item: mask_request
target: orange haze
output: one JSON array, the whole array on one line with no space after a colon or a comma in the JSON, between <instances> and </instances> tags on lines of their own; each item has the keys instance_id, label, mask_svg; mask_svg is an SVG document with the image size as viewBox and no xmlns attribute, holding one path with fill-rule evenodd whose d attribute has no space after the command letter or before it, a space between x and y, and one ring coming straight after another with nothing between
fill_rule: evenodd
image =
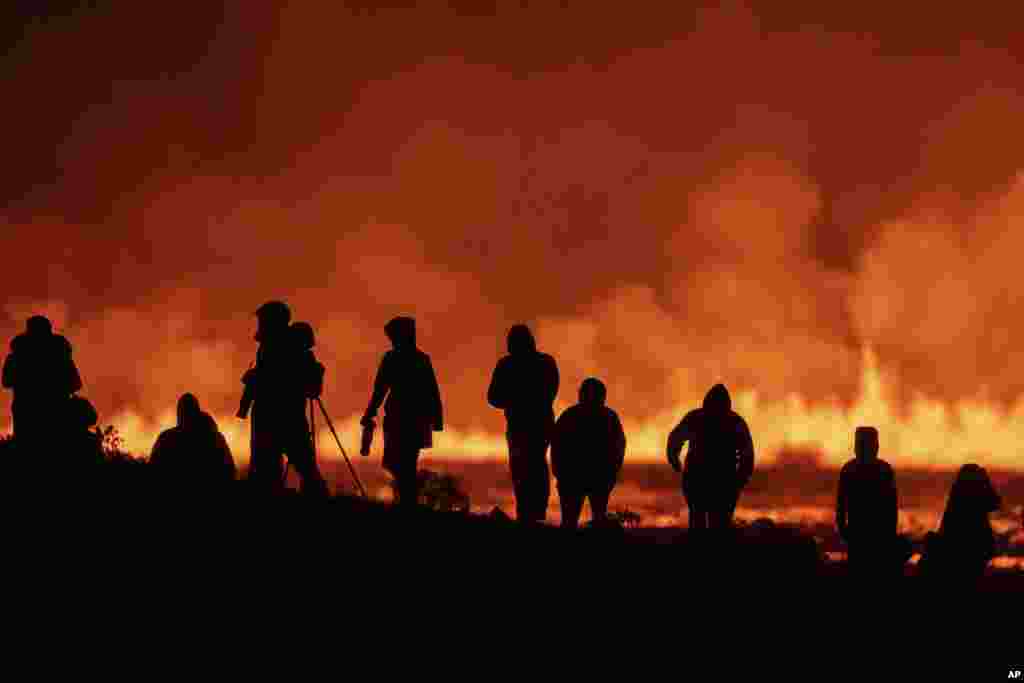
<instances>
[{"instance_id":1,"label":"orange haze","mask_svg":"<svg viewBox=\"0 0 1024 683\"><path fill-rule=\"evenodd\" d=\"M1024 330L1024 298L1017 296L1024 210L1024 62L1014 17L933 5L926 19L883 2L843 7L794 2L662 3L643 11L614 3L496 3L497 14L474 3L445 3L445 8L383 9L374 4L210 2L191 8L82 8L42 20L3 23L5 100L0 127L6 133L0 208L0 335L9 339L32 312L47 312L73 343L89 397L136 451L147 451L181 392L192 391L217 416L244 461L246 426L232 419L243 371L254 354L252 310L268 298L284 298L319 331L317 353L328 366L327 404L355 448L354 418L364 408L390 316L413 314L442 383L448 428L437 449L452 456L487 457L502 453L502 419L483 399L509 324L527 321L563 369L562 408L588 374L602 377L629 430L631 458L659 458L668 431L714 382L725 381L752 427L762 463L782 449L817 450L832 465L848 457L855 425L879 425L884 453L896 464L954 466L966 460L1021 469L1016 445L1024 433L1024 355L1014 339Z\"/></svg>"}]
</instances>

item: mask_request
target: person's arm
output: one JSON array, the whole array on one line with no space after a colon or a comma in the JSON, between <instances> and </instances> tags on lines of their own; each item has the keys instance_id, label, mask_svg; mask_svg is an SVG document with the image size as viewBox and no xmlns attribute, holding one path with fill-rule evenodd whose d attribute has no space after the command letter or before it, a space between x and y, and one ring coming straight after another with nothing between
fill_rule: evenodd
<instances>
[{"instance_id":1,"label":"person's arm","mask_svg":"<svg viewBox=\"0 0 1024 683\"><path fill-rule=\"evenodd\" d=\"M494 408L502 410L506 408L507 399L506 394L506 365L503 358L496 365L492 375L487 394L487 401Z\"/></svg>"},{"instance_id":2,"label":"person's arm","mask_svg":"<svg viewBox=\"0 0 1024 683\"><path fill-rule=\"evenodd\" d=\"M149 459L150 464L155 467L160 467L163 463L165 456L165 444L166 440L165 433L161 433L154 444Z\"/></svg>"},{"instance_id":3,"label":"person's arm","mask_svg":"<svg viewBox=\"0 0 1024 683\"><path fill-rule=\"evenodd\" d=\"M552 356L547 355L548 366L547 370L548 374L548 395L549 403L553 404L557 397L560 386L560 376L556 361Z\"/></svg>"},{"instance_id":4,"label":"person's arm","mask_svg":"<svg viewBox=\"0 0 1024 683\"><path fill-rule=\"evenodd\" d=\"M672 431L669 436L667 446L667 458L668 462L676 472L680 472L683 468L680 460L680 455L683 445L691 439L691 414L687 414Z\"/></svg>"},{"instance_id":5,"label":"person's arm","mask_svg":"<svg viewBox=\"0 0 1024 683\"><path fill-rule=\"evenodd\" d=\"M566 411L556 420L552 433L551 445L550 449L552 474L556 480L561 480L562 464L564 457L564 435L568 420L568 411Z\"/></svg>"},{"instance_id":6,"label":"person's arm","mask_svg":"<svg viewBox=\"0 0 1024 683\"><path fill-rule=\"evenodd\" d=\"M390 389L390 357L386 354L381 362L375 379L373 391L370 401L361 423L365 423L374 419L380 407L384 401Z\"/></svg>"},{"instance_id":7,"label":"person's arm","mask_svg":"<svg viewBox=\"0 0 1024 683\"><path fill-rule=\"evenodd\" d=\"M225 474L227 479L231 481L236 480L237 470L236 465L228 443L223 434L217 431L217 440L218 448L222 456Z\"/></svg>"},{"instance_id":8,"label":"person's arm","mask_svg":"<svg viewBox=\"0 0 1024 683\"><path fill-rule=\"evenodd\" d=\"M76 393L82 389L83 383L78 369L70 353L67 357L68 386L69 390L68 393L72 394Z\"/></svg>"},{"instance_id":9,"label":"person's arm","mask_svg":"<svg viewBox=\"0 0 1024 683\"><path fill-rule=\"evenodd\" d=\"M835 521L838 532L841 538L846 539L847 525L847 497L845 476L845 469L840 471L838 486L836 506Z\"/></svg>"},{"instance_id":10,"label":"person's arm","mask_svg":"<svg viewBox=\"0 0 1024 683\"><path fill-rule=\"evenodd\" d=\"M431 403L432 426L433 430L438 432L443 431L444 420L443 417L443 406L436 374L428 355L426 361L429 374L429 399Z\"/></svg>"},{"instance_id":11,"label":"person's arm","mask_svg":"<svg viewBox=\"0 0 1024 683\"><path fill-rule=\"evenodd\" d=\"M895 481L895 477L891 467L888 473L889 477L889 491L887 529L890 529L894 535L898 532L898 512L899 508L898 491Z\"/></svg>"},{"instance_id":12,"label":"person's arm","mask_svg":"<svg viewBox=\"0 0 1024 683\"><path fill-rule=\"evenodd\" d=\"M740 440L740 446L738 452L738 463L737 476L741 487L745 486L751 477L753 472L755 455L751 432L746 422L740 416L739 420Z\"/></svg>"},{"instance_id":13,"label":"person's arm","mask_svg":"<svg viewBox=\"0 0 1024 683\"><path fill-rule=\"evenodd\" d=\"M17 362L15 353L11 353L6 356L2 373L2 386L9 389L14 387L16 380L16 370Z\"/></svg>"},{"instance_id":14,"label":"person's arm","mask_svg":"<svg viewBox=\"0 0 1024 683\"><path fill-rule=\"evenodd\" d=\"M626 444L626 438L620 418L614 411L610 411L612 423L613 441L614 470L616 475L621 469L624 463Z\"/></svg>"}]
</instances>

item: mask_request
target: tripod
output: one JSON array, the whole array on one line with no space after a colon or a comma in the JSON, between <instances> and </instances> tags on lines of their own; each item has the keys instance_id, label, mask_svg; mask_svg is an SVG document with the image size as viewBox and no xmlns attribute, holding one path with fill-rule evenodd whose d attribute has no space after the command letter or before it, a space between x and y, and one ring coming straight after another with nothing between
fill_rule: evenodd
<instances>
[{"instance_id":1,"label":"tripod","mask_svg":"<svg viewBox=\"0 0 1024 683\"><path fill-rule=\"evenodd\" d=\"M360 494L364 498L368 497L367 493L356 471L345 450L321 399L318 397L309 399L311 438L313 439L314 453L316 452L317 439L315 427L315 406L318 406L335 441L347 465ZM287 468L284 475L287 476Z\"/></svg>"}]
</instances>

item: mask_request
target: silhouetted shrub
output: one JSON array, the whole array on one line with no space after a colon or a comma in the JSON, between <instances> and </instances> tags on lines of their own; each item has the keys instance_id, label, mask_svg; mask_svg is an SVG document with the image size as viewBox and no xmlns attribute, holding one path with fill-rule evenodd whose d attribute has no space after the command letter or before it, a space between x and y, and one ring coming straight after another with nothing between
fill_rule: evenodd
<instances>
[{"instance_id":1,"label":"silhouetted shrub","mask_svg":"<svg viewBox=\"0 0 1024 683\"><path fill-rule=\"evenodd\" d=\"M622 511L609 512L608 517L608 521L620 524L625 528L636 528L640 526L642 521L641 515L626 508Z\"/></svg>"},{"instance_id":2,"label":"silhouetted shrub","mask_svg":"<svg viewBox=\"0 0 1024 683\"><path fill-rule=\"evenodd\" d=\"M461 479L452 474L435 472L430 470L420 470L417 474L419 504L436 511L468 513L470 506L470 497L463 491ZM397 495L396 482L391 482L392 491Z\"/></svg>"}]
</instances>

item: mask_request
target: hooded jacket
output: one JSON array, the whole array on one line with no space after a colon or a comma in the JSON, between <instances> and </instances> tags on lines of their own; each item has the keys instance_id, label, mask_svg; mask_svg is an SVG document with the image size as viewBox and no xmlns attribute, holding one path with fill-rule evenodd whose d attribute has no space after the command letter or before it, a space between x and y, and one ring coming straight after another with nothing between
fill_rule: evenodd
<instances>
[{"instance_id":1,"label":"hooded jacket","mask_svg":"<svg viewBox=\"0 0 1024 683\"><path fill-rule=\"evenodd\" d=\"M754 462L754 447L749 429L744 419L732 411L730 395L724 385L718 383L708 391L701 407L688 413L671 433L668 440L667 452L670 462L678 460L683 444L690 442L683 468L684 480L696 478L723 485L744 486L752 474Z\"/></svg>"},{"instance_id":2,"label":"hooded jacket","mask_svg":"<svg viewBox=\"0 0 1024 683\"><path fill-rule=\"evenodd\" d=\"M437 378L429 356L416 347L415 321L411 318L401 317L392 320L385 327L385 331L395 347L384 354L375 379L373 394L366 412L367 417L374 417L383 402L385 414L383 424L385 432L423 437L422 448L432 445L431 432L443 430L443 408Z\"/></svg>"},{"instance_id":3,"label":"hooded jacket","mask_svg":"<svg viewBox=\"0 0 1024 683\"><path fill-rule=\"evenodd\" d=\"M507 339L508 355L500 359L492 375L487 396L490 405L505 412L508 432L536 429L538 426L548 428L554 424L553 404L558 392L560 379L556 362L552 356L538 351L534 337L525 325L515 325L509 331Z\"/></svg>"},{"instance_id":4,"label":"hooded jacket","mask_svg":"<svg viewBox=\"0 0 1024 683\"><path fill-rule=\"evenodd\" d=\"M64 336L52 334L34 334L24 333L15 337L10 344L10 353L5 360L2 375L3 386L14 390L16 398L65 398L83 388L81 378L74 362L71 345Z\"/></svg>"}]
</instances>

